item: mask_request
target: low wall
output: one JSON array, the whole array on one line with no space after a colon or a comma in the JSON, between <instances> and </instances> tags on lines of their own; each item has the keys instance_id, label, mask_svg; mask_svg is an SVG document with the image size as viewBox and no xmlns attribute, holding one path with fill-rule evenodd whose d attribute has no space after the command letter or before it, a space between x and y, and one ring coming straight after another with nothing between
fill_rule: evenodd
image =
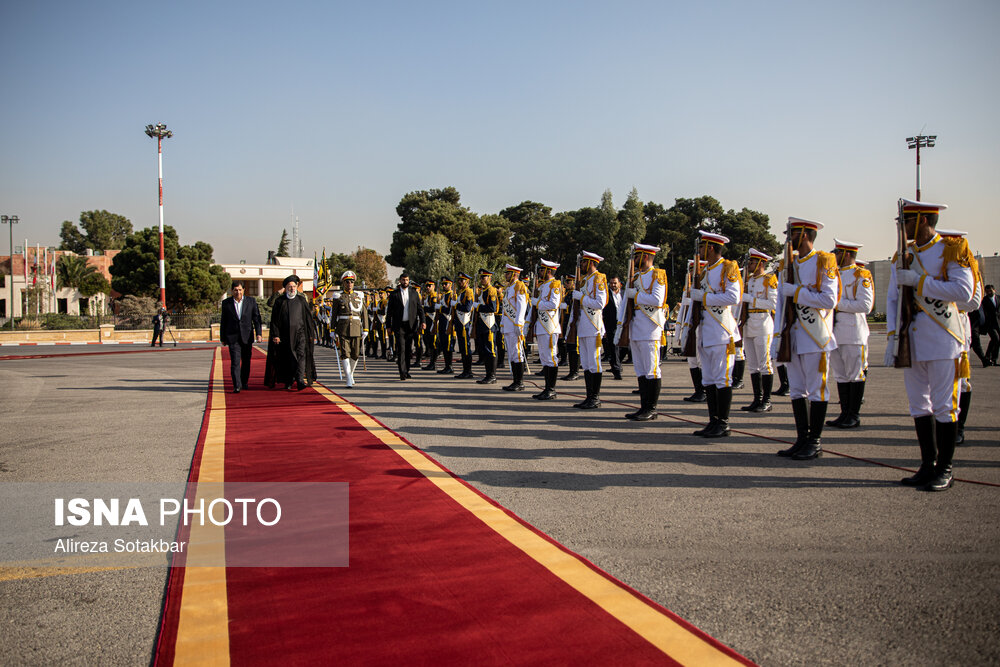
<instances>
[{"instance_id":1,"label":"low wall","mask_svg":"<svg viewBox=\"0 0 1000 667\"><path fill-rule=\"evenodd\" d=\"M144 330L116 330L111 326L103 326L99 329L83 330L11 330L0 331L0 343L28 343L45 344L68 343L144 342L148 344L152 338L152 329ZM186 329L169 329L164 336L164 341L168 343L176 339L179 342L218 341L218 326L210 328Z\"/></svg>"}]
</instances>

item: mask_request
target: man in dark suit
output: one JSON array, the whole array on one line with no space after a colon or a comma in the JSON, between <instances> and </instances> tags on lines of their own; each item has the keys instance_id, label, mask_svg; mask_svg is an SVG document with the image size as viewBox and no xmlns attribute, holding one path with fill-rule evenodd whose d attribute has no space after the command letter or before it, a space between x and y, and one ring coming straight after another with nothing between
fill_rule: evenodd
<instances>
[{"instance_id":1,"label":"man in dark suit","mask_svg":"<svg viewBox=\"0 0 1000 667\"><path fill-rule=\"evenodd\" d=\"M621 380L621 364L618 347L614 341L614 333L617 328L619 311L622 305L621 280L616 276L609 280L608 302L602 311L602 315L606 332L603 343L606 359L610 365L614 380Z\"/></svg>"},{"instance_id":2,"label":"man in dark suit","mask_svg":"<svg viewBox=\"0 0 1000 667\"><path fill-rule=\"evenodd\" d=\"M1000 320L998 320L998 311L1000 307L997 294L993 285L985 285L985 293L981 305L981 310L983 317L979 327L981 333L988 336L990 340L985 355L988 365L996 366L1000 349Z\"/></svg>"},{"instance_id":3,"label":"man in dark suit","mask_svg":"<svg viewBox=\"0 0 1000 667\"><path fill-rule=\"evenodd\" d=\"M398 288L391 293L388 299L387 312L387 327L393 332L395 340L396 358L401 381L410 378L410 358L415 337L421 332L424 326L424 314L419 294L409 283L409 275L404 273L400 276Z\"/></svg>"},{"instance_id":4,"label":"man in dark suit","mask_svg":"<svg viewBox=\"0 0 1000 667\"><path fill-rule=\"evenodd\" d=\"M220 340L222 345L228 346L231 364L231 375L235 394L239 393L243 387L248 386L253 343L262 341L262 321L258 306L254 297L244 296L245 288L243 281L238 280L233 282L231 289L233 296L223 300L221 309Z\"/></svg>"}]
</instances>

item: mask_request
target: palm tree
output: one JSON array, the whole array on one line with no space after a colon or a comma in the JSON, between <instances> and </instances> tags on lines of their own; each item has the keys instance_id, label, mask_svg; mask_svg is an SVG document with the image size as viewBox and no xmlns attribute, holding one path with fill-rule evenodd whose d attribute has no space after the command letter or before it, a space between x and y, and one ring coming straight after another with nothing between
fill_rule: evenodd
<instances>
[{"instance_id":1,"label":"palm tree","mask_svg":"<svg viewBox=\"0 0 1000 667\"><path fill-rule=\"evenodd\" d=\"M78 290L87 299L99 293L110 293L110 284L104 276L100 273L96 267L88 263L86 257L77 255L62 255L56 264L58 284L60 288L72 288Z\"/></svg>"}]
</instances>

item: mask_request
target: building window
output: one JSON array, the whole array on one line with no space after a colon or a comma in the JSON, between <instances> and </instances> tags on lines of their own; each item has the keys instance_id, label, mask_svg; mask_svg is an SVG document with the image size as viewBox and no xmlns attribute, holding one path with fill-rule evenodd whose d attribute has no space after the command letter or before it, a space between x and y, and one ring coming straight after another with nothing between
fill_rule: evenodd
<instances>
[{"instance_id":1,"label":"building window","mask_svg":"<svg viewBox=\"0 0 1000 667\"><path fill-rule=\"evenodd\" d=\"M82 298L82 296L79 300L79 314L84 315L89 314L89 298Z\"/></svg>"},{"instance_id":2,"label":"building window","mask_svg":"<svg viewBox=\"0 0 1000 667\"><path fill-rule=\"evenodd\" d=\"M0 300L0 318L6 318L7 316L6 300Z\"/></svg>"},{"instance_id":3,"label":"building window","mask_svg":"<svg viewBox=\"0 0 1000 667\"><path fill-rule=\"evenodd\" d=\"M68 299L64 298L58 298L57 301L57 312L61 314L68 314Z\"/></svg>"}]
</instances>

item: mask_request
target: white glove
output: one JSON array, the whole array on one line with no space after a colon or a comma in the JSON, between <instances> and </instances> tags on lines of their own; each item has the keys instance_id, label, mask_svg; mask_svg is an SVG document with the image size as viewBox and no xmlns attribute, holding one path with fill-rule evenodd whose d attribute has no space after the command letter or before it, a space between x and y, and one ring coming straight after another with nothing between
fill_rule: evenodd
<instances>
[{"instance_id":1,"label":"white glove","mask_svg":"<svg viewBox=\"0 0 1000 667\"><path fill-rule=\"evenodd\" d=\"M778 352L780 345L781 334L776 334L772 339L770 351L770 356L772 359L776 359L778 355Z\"/></svg>"},{"instance_id":2,"label":"white glove","mask_svg":"<svg viewBox=\"0 0 1000 667\"><path fill-rule=\"evenodd\" d=\"M681 301L681 306L689 306L691 303L691 299L687 297L683 297Z\"/></svg>"},{"instance_id":3,"label":"white glove","mask_svg":"<svg viewBox=\"0 0 1000 667\"><path fill-rule=\"evenodd\" d=\"M701 301L705 294L705 290L698 288L692 288L690 291L690 297L692 301Z\"/></svg>"},{"instance_id":4,"label":"white glove","mask_svg":"<svg viewBox=\"0 0 1000 667\"><path fill-rule=\"evenodd\" d=\"M614 336L613 341L616 346L619 344L622 333L623 328L621 323L619 323L616 329Z\"/></svg>"},{"instance_id":5,"label":"white glove","mask_svg":"<svg viewBox=\"0 0 1000 667\"><path fill-rule=\"evenodd\" d=\"M753 299L752 295L744 293L742 299L743 303L751 304L752 306Z\"/></svg>"},{"instance_id":6,"label":"white glove","mask_svg":"<svg viewBox=\"0 0 1000 667\"><path fill-rule=\"evenodd\" d=\"M887 346L884 354L883 365L886 367L891 368L895 366L895 356L894 351L896 334L887 334Z\"/></svg>"},{"instance_id":7,"label":"white glove","mask_svg":"<svg viewBox=\"0 0 1000 667\"><path fill-rule=\"evenodd\" d=\"M572 295L573 300L580 301L582 298L582 292L578 290L573 290Z\"/></svg>"},{"instance_id":8,"label":"white glove","mask_svg":"<svg viewBox=\"0 0 1000 667\"><path fill-rule=\"evenodd\" d=\"M533 307L537 307L537 305L540 299L539 297L533 297L531 300L531 304Z\"/></svg>"},{"instance_id":9,"label":"white glove","mask_svg":"<svg viewBox=\"0 0 1000 667\"><path fill-rule=\"evenodd\" d=\"M369 331L366 330L362 332L362 342L366 339L369 334Z\"/></svg>"},{"instance_id":10,"label":"white glove","mask_svg":"<svg viewBox=\"0 0 1000 667\"><path fill-rule=\"evenodd\" d=\"M919 282L921 275L915 271L908 269L900 269L896 271L896 281L898 285L911 286L916 286Z\"/></svg>"},{"instance_id":11,"label":"white glove","mask_svg":"<svg viewBox=\"0 0 1000 667\"><path fill-rule=\"evenodd\" d=\"M794 297L798 288L798 285L794 283L784 282L781 285L781 293L783 297Z\"/></svg>"},{"instance_id":12,"label":"white glove","mask_svg":"<svg viewBox=\"0 0 1000 667\"><path fill-rule=\"evenodd\" d=\"M626 288L625 293L626 300L627 299L631 299L635 297L637 293L637 288Z\"/></svg>"}]
</instances>

